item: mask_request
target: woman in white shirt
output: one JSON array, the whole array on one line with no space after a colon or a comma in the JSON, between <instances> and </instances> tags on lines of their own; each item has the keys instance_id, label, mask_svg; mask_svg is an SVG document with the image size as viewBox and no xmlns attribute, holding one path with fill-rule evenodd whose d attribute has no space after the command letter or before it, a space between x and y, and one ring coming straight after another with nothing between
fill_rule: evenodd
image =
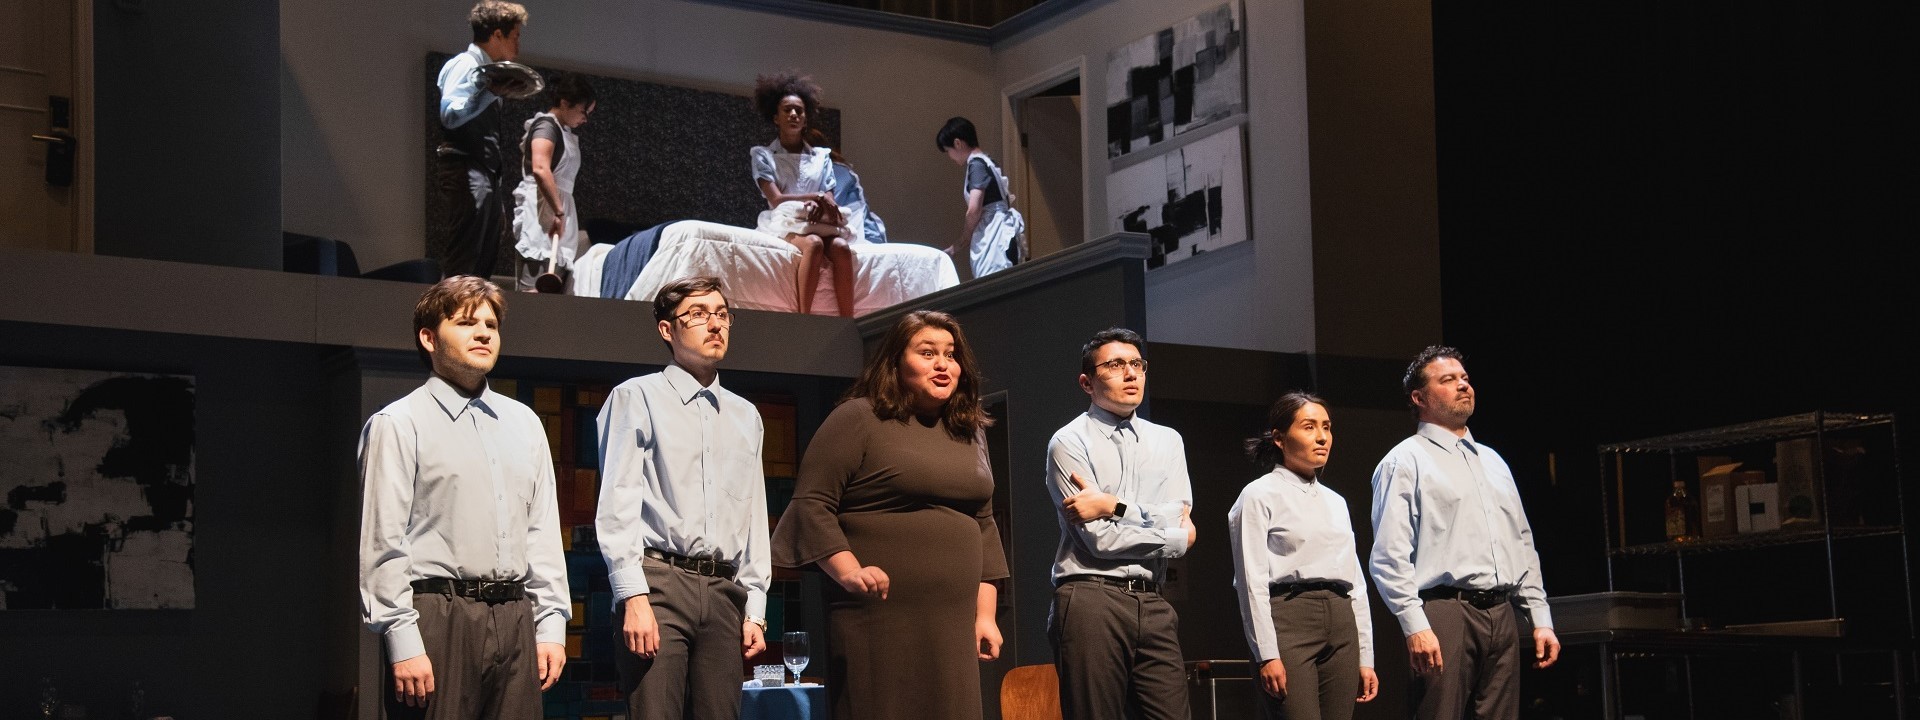
<instances>
[{"instance_id":1,"label":"woman in white shirt","mask_svg":"<svg viewBox=\"0 0 1920 720\"><path fill-rule=\"evenodd\" d=\"M1333 438L1331 422L1324 401L1308 393L1296 392L1282 396L1270 409L1267 431L1245 443L1254 463L1271 471L1247 485L1229 513L1236 586L1244 627L1269 716L1297 720L1350 720L1356 702L1367 702L1377 694L1367 596L1347 504L1342 497L1319 482L1320 471L1328 462Z\"/></svg>"}]
</instances>

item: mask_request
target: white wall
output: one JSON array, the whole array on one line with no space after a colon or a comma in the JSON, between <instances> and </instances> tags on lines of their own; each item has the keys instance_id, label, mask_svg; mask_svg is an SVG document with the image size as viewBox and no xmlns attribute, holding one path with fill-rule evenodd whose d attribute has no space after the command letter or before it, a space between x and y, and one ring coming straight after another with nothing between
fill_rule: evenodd
<instances>
[{"instance_id":1,"label":"white wall","mask_svg":"<svg viewBox=\"0 0 1920 720\"><path fill-rule=\"evenodd\" d=\"M1309 197L1304 14L1300 0L1236 0L1242 2L1248 48L1247 133L1252 238L1249 242L1149 272L1147 286L1147 336L1156 341L1286 352L1314 351L1314 305ZM1055 67L1083 57L1086 74L1082 81L1087 117L1084 154L1088 158L1085 199L1090 209L1088 237L1099 237L1118 228L1106 216L1106 55L1109 50L1220 4L1220 0L1111 0L1093 3L1052 26L1000 44L993 57L996 92L1005 91Z\"/></svg>"},{"instance_id":2,"label":"white wall","mask_svg":"<svg viewBox=\"0 0 1920 720\"><path fill-rule=\"evenodd\" d=\"M588 2L528 3L531 18L522 40L523 59L532 63L747 95L756 75L795 66L811 73L826 91L826 103L842 111L843 151L859 169L871 201L897 239L944 246L960 234L959 170L934 149L932 137L948 116L965 115L978 122L983 135L999 136L999 118L991 55L985 47L878 30L835 25L677 0L595 0ZM328 3L284 3L281 8L283 213L284 229L350 241L364 269L424 255L424 60L428 51L458 52L470 41L465 19L468 0L346 0ZM601 108L603 112L646 112L645 108ZM742 147L742 183L748 183Z\"/></svg>"}]
</instances>

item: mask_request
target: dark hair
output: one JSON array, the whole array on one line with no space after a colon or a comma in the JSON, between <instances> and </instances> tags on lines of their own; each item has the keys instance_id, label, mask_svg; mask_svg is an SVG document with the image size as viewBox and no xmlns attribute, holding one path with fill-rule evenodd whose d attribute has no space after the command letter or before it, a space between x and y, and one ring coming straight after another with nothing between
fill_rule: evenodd
<instances>
[{"instance_id":1,"label":"dark hair","mask_svg":"<svg viewBox=\"0 0 1920 720\"><path fill-rule=\"evenodd\" d=\"M771 75L762 75L757 77L754 95L755 107L763 119L773 123L778 112L781 101L788 96L796 96L803 102L807 116L807 121L810 126L817 117L822 91L810 76L792 69Z\"/></svg>"},{"instance_id":2,"label":"dark hair","mask_svg":"<svg viewBox=\"0 0 1920 720\"><path fill-rule=\"evenodd\" d=\"M943 151L954 146L956 140L967 142L970 148L978 148L979 144L975 127L967 118L957 116L948 120L936 136L936 142L937 148Z\"/></svg>"},{"instance_id":3,"label":"dark hair","mask_svg":"<svg viewBox=\"0 0 1920 720\"><path fill-rule=\"evenodd\" d=\"M1426 367L1437 360L1449 358L1464 364L1466 356L1455 348L1442 345L1430 345L1423 349L1408 366L1403 378L1403 396L1417 421L1419 417L1419 408L1413 404L1411 397L1413 392L1425 386L1428 382Z\"/></svg>"},{"instance_id":4,"label":"dark hair","mask_svg":"<svg viewBox=\"0 0 1920 720\"><path fill-rule=\"evenodd\" d=\"M524 7L517 3L494 0L483 0L473 6L468 16L468 21L472 31L472 39L475 44L486 42L495 31L505 34L511 34L514 29L527 23L529 15Z\"/></svg>"},{"instance_id":5,"label":"dark hair","mask_svg":"<svg viewBox=\"0 0 1920 720\"><path fill-rule=\"evenodd\" d=\"M413 333L415 347L423 363L431 370L431 355L419 339L420 330L437 330L440 323L456 317L476 305L483 302L491 306L498 320L504 325L506 299L501 289L490 281L471 275L456 275L443 279L428 289L419 299L414 310Z\"/></svg>"},{"instance_id":6,"label":"dark hair","mask_svg":"<svg viewBox=\"0 0 1920 720\"><path fill-rule=\"evenodd\" d=\"M1320 397L1304 391L1294 391L1283 395L1273 403L1269 411L1266 430L1258 436L1246 439L1243 444L1250 460L1260 468L1270 470L1284 463L1284 453L1274 443L1275 438L1285 433L1292 425L1298 416L1299 411L1309 404L1327 405Z\"/></svg>"},{"instance_id":7,"label":"dark hair","mask_svg":"<svg viewBox=\"0 0 1920 720\"><path fill-rule=\"evenodd\" d=\"M1144 360L1146 353L1145 340L1136 332L1126 328L1112 327L1096 333L1082 347L1081 374L1091 377L1095 372L1094 357L1099 349L1108 343L1119 342L1133 345Z\"/></svg>"},{"instance_id":8,"label":"dark hair","mask_svg":"<svg viewBox=\"0 0 1920 720\"><path fill-rule=\"evenodd\" d=\"M586 76L578 73L555 71L548 75L546 83L546 95L548 107L556 108L563 102L576 107L585 107L593 105L596 101L596 92Z\"/></svg>"},{"instance_id":9,"label":"dark hair","mask_svg":"<svg viewBox=\"0 0 1920 720\"><path fill-rule=\"evenodd\" d=\"M707 276L690 276L671 281L659 290L653 301L653 312L656 322L672 320L680 303L690 296L711 292L720 294L724 302L726 297L721 281L717 277Z\"/></svg>"},{"instance_id":10,"label":"dark hair","mask_svg":"<svg viewBox=\"0 0 1920 720\"><path fill-rule=\"evenodd\" d=\"M960 376L953 393L943 408L942 417L949 435L957 440L973 442L978 431L994 423L981 406L979 394L980 377L975 359L959 323L950 315L936 311L923 310L908 313L888 332L854 384L842 399L868 398L878 419L905 421L914 416L911 400L899 379L902 360L913 337L923 329L934 328L947 331L954 338L955 360L960 365Z\"/></svg>"}]
</instances>

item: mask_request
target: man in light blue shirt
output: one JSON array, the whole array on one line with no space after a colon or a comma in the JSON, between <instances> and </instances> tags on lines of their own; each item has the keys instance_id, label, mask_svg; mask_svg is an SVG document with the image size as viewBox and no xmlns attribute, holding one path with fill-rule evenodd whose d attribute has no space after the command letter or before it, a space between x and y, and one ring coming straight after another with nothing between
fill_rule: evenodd
<instances>
[{"instance_id":1,"label":"man in light blue shirt","mask_svg":"<svg viewBox=\"0 0 1920 720\"><path fill-rule=\"evenodd\" d=\"M1472 718L1513 720L1519 713L1520 646L1514 613L1516 604L1531 615L1534 666L1544 668L1556 661L1560 645L1553 630L1532 535L1511 470L1498 454L1476 440L1466 426L1477 401L1457 349L1432 345L1410 364L1402 383L1418 423L1416 434L1396 445L1374 470L1372 514L1375 537L1370 571L1385 606L1396 616L1406 638L1414 676L1413 709L1420 720Z\"/></svg>"},{"instance_id":2,"label":"man in light blue shirt","mask_svg":"<svg viewBox=\"0 0 1920 720\"><path fill-rule=\"evenodd\" d=\"M1046 473L1049 491L1061 509L1061 536L1052 572L1055 588L1049 628L1059 680L1062 715L1068 720L1127 718L1182 720L1188 717L1185 668L1179 644L1177 615L1160 593L1167 559L1183 556L1196 538L1190 515L1192 496L1181 435L1174 430L1151 423L1135 412L1145 399L1144 339L1131 330L1115 328L1096 333L1084 346L1079 386L1092 397L1089 409L1056 432L1049 444Z\"/></svg>"},{"instance_id":3,"label":"man in light blue shirt","mask_svg":"<svg viewBox=\"0 0 1920 720\"><path fill-rule=\"evenodd\" d=\"M602 484L595 525L621 621L620 681L632 720L735 720L739 715L741 660L762 652L770 573L769 532L762 463L763 424L755 405L719 385L717 367L727 350L733 318L717 278L692 276L669 283L654 299L655 328L673 352L673 364L658 373L626 380L611 392L598 418Z\"/></svg>"},{"instance_id":4,"label":"man in light blue shirt","mask_svg":"<svg viewBox=\"0 0 1920 720\"><path fill-rule=\"evenodd\" d=\"M510 226L506 221L509 208L504 186L503 124L499 97L490 92L478 69L492 62L517 60L521 30L529 18L524 7L516 3L484 0L473 7L468 18L473 40L465 51L447 60L438 75L438 116L443 138L436 151L436 182L451 214L446 218L440 247L444 275L470 274L485 278L492 275L501 238Z\"/></svg>"},{"instance_id":5,"label":"man in light blue shirt","mask_svg":"<svg viewBox=\"0 0 1920 720\"><path fill-rule=\"evenodd\" d=\"M359 457L364 496L359 551L363 618L367 627L382 636L393 693L384 693L388 718L533 720L541 717L540 692L558 679L565 664L565 637L571 606L559 530L552 460L541 421L529 408L488 388L486 377L499 357L504 298L499 288L480 278L466 276L443 279L424 294L413 312L417 349L433 374L423 386L371 416L362 430Z\"/></svg>"}]
</instances>

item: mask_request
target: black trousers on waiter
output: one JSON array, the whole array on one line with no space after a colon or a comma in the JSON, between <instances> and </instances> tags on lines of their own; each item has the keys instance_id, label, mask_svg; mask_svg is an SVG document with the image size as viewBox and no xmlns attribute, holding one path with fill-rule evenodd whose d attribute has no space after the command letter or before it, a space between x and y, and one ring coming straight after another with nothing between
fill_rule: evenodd
<instances>
[{"instance_id":1,"label":"black trousers on waiter","mask_svg":"<svg viewBox=\"0 0 1920 720\"><path fill-rule=\"evenodd\" d=\"M443 276L472 274L486 279L493 274L501 248L502 239L511 228L511 199L507 188L501 147L502 115L497 102L457 128L443 128L443 141L436 151L435 184L448 212L443 219L439 248Z\"/></svg>"},{"instance_id":2,"label":"black trousers on waiter","mask_svg":"<svg viewBox=\"0 0 1920 720\"><path fill-rule=\"evenodd\" d=\"M748 592L732 579L733 570L728 567L723 576L701 574L673 566L653 557L643 559L643 570L651 593L644 598L651 606L659 631L659 650L652 659L642 658L627 649L624 636L616 637L620 689L627 698L629 720L738 720L742 696L744 607ZM643 600L637 596L626 602Z\"/></svg>"},{"instance_id":3,"label":"black trousers on waiter","mask_svg":"<svg viewBox=\"0 0 1920 720\"><path fill-rule=\"evenodd\" d=\"M1049 629L1059 681L1062 715L1067 720L1189 720L1186 671L1178 637L1178 614L1159 593L1157 585L1143 581L1096 580L1067 577L1055 589Z\"/></svg>"},{"instance_id":4,"label":"black trousers on waiter","mask_svg":"<svg viewBox=\"0 0 1920 720\"><path fill-rule=\"evenodd\" d=\"M1502 591L1485 598L1446 597L1447 591L1422 590L1425 614L1441 648L1443 672L1436 676L1412 676L1414 715L1420 720L1515 720L1519 717L1520 641L1511 597Z\"/></svg>"}]
</instances>

